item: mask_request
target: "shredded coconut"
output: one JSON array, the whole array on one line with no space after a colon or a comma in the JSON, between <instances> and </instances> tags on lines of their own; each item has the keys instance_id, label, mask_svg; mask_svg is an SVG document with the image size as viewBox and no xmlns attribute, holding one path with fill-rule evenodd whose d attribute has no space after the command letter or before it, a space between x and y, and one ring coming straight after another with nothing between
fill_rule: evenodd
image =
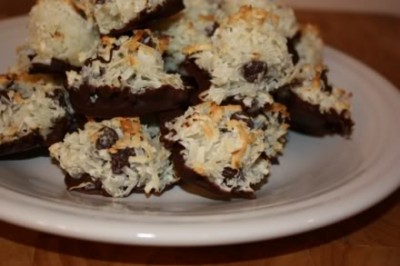
<instances>
[{"instance_id":1,"label":"shredded coconut","mask_svg":"<svg viewBox=\"0 0 400 266\"><path fill-rule=\"evenodd\" d=\"M322 73L328 70L321 65L315 66L307 65L301 69L299 76L302 77L299 85L295 86L292 90L295 94L303 100L311 104L319 106L320 112L323 113L328 113L334 110L339 114L345 114L346 118L350 118L350 99L352 95L344 90L340 88L334 87L330 84L326 84L322 79ZM327 90L326 86L330 86L331 88Z\"/></svg>"},{"instance_id":2,"label":"shredded coconut","mask_svg":"<svg viewBox=\"0 0 400 266\"><path fill-rule=\"evenodd\" d=\"M40 75L34 75L20 74L19 76L13 75L4 75L0 76L0 143L6 143L11 142L28 135L37 132L45 139L51 133L54 126L59 120L67 116L67 112L66 107L61 105L55 98L57 93L64 93L64 89L61 82L54 79L48 76Z\"/></svg>"},{"instance_id":3,"label":"shredded coconut","mask_svg":"<svg viewBox=\"0 0 400 266\"><path fill-rule=\"evenodd\" d=\"M293 75L294 67L287 46L287 40L277 29L278 17L261 9L245 6L238 12L222 21L220 26L211 38L212 42L210 46L198 51L190 51L189 55L201 69L206 70L211 75L211 88L201 96L204 101L213 101L219 104L224 100L231 97L240 98L242 99L247 98L256 99L260 94L263 96L261 105L272 103L272 99L268 93L277 89L290 81ZM249 72L260 71L260 75L256 77L256 80L248 80L244 74L244 68L254 63L264 64L264 69L258 69L253 71L251 66Z\"/></svg>"},{"instance_id":4,"label":"shredded coconut","mask_svg":"<svg viewBox=\"0 0 400 266\"><path fill-rule=\"evenodd\" d=\"M240 105L219 106L214 103L207 102L190 108L185 114L166 125L170 132L165 139L178 143L184 147L183 154L186 166L203 176L226 192L235 191L253 192L252 185L258 184L269 174L270 164L268 156L275 156L283 149L283 143L277 144L287 132L287 126L283 123L277 126L278 121L275 115L265 113L253 118L244 113ZM236 172L237 176L229 176L225 174L226 169L231 172Z\"/></svg>"},{"instance_id":5,"label":"shredded coconut","mask_svg":"<svg viewBox=\"0 0 400 266\"><path fill-rule=\"evenodd\" d=\"M83 17L79 12L73 1L67 0L41 0L33 7L30 13L28 29L29 29L29 36L27 46L34 51L35 55L32 62L49 65L52 59L57 59L78 67L82 65L86 59L93 55L97 46L99 39L99 34L97 28L91 19Z\"/></svg>"},{"instance_id":6,"label":"shredded coconut","mask_svg":"<svg viewBox=\"0 0 400 266\"><path fill-rule=\"evenodd\" d=\"M89 85L95 87L102 87L107 86L116 89L121 89L129 88L133 94L138 94L143 92L148 89L157 89L165 85L169 85L177 89L184 89L183 83L179 75L168 74L164 71L163 66L162 52L165 48L165 44L163 40L159 40L152 35L150 31L146 30L137 30L133 37L123 36L118 38L108 37L103 37L101 45L99 46L95 57L93 57L85 64L80 72L73 71L67 72L68 84L70 88L78 88L83 85Z\"/></svg>"},{"instance_id":7,"label":"shredded coconut","mask_svg":"<svg viewBox=\"0 0 400 266\"><path fill-rule=\"evenodd\" d=\"M96 1L94 8L94 15L100 30L101 34L108 34L114 30L120 30L126 27L130 22L134 21L142 15L148 13L150 13L154 11L166 2L168 0L137 0L133 1L121 0L108 0L106 1Z\"/></svg>"},{"instance_id":8,"label":"shredded coconut","mask_svg":"<svg viewBox=\"0 0 400 266\"><path fill-rule=\"evenodd\" d=\"M278 29L284 36L289 38L294 36L298 30L298 23L293 9L276 0L220 0L221 4L221 10L226 14L230 15L235 13L243 6L249 6L262 9L277 16L279 18L278 25Z\"/></svg>"}]
</instances>

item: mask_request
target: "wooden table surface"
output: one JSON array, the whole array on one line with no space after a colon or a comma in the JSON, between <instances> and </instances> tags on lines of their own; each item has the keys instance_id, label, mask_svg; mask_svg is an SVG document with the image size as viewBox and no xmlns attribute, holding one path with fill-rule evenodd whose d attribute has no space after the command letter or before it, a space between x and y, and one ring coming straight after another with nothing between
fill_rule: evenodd
<instances>
[{"instance_id":1,"label":"wooden table surface","mask_svg":"<svg viewBox=\"0 0 400 266\"><path fill-rule=\"evenodd\" d=\"M193 248L174 248L125 246L97 243L60 237L37 232L0 222L0 265L169 265L277 265L344 266L350 265L377 266L400 266L400 189L382 202L365 212L345 221L308 233L276 240L246 244L228 246ZM365 15L345 13L307 12L298 12L300 20L318 24L322 30L326 43L343 51L371 66L400 88L400 18L378 15ZM33 1L0 1L0 18L5 18L26 12Z\"/></svg>"}]
</instances>

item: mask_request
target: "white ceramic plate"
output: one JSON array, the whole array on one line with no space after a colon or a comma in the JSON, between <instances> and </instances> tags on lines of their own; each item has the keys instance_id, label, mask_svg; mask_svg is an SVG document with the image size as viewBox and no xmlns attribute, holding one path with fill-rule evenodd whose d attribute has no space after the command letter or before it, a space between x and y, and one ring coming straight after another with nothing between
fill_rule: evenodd
<instances>
[{"instance_id":1,"label":"white ceramic plate","mask_svg":"<svg viewBox=\"0 0 400 266\"><path fill-rule=\"evenodd\" d=\"M398 135L400 131L400 94L393 86L369 68L334 49L328 48L326 52L326 61L331 69L331 78L339 85L350 89L354 94L354 115L356 126L352 140L347 140L339 137L313 138L297 134L290 134L290 141L278 167L274 167L268 184L259 191L257 200L235 200L227 202L215 201L193 195L176 188L160 197L146 198L140 194L124 199L113 199L66 192L62 174L47 158L13 161L0 161L0 219L23 226L60 235L105 242L132 244L177 246L227 244L253 241L281 237L325 226L356 214L383 199L400 185L400 147ZM23 28L26 18L0 22L0 46L1 62L0 69L4 72L7 66L12 64L13 50L26 34Z\"/></svg>"}]
</instances>

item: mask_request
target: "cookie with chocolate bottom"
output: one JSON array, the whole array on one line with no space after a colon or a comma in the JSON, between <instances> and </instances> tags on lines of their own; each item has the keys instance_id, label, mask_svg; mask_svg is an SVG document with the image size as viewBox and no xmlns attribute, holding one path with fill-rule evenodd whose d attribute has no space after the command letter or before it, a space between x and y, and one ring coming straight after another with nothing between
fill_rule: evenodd
<instances>
[{"instance_id":1,"label":"cookie with chocolate bottom","mask_svg":"<svg viewBox=\"0 0 400 266\"><path fill-rule=\"evenodd\" d=\"M162 33L168 36L170 41L165 57L165 67L170 72L177 72L187 77L187 74L182 66L185 60L186 56L184 52L185 48L197 44L205 45L211 43L211 37L219 26L218 10L218 1L206 0L185 0L184 2L186 7L185 10L178 15L168 19L161 29Z\"/></svg>"},{"instance_id":2,"label":"cookie with chocolate bottom","mask_svg":"<svg viewBox=\"0 0 400 266\"><path fill-rule=\"evenodd\" d=\"M81 8L78 0L42 0L37 2L30 12L28 26L28 40L20 49L19 55L21 64L17 67L26 72L35 73L63 73L67 70L75 69L79 69L87 59L93 55L99 42L99 33L96 25L94 21L90 16L86 16L85 12Z\"/></svg>"},{"instance_id":3,"label":"cookie with chocolate bottom","mask_svg":"<svg viewBox=\"0 0 400 266\"><path fill-rule=\"evenodd\" d=\"M228 197L254 197L254 192L266 179L269 174L272 161L279 156L283 149L288 128L286 123L287 115L284 108L279 105L267 106L256 114L251 115L244 110L241 105L230 105L220 106L210 102L206 102L190 108L185 114L166 123L167 134L162 137L168 147L172 148L174 167L177 174L185 182L202 187L214 193Z\"/></svg>"},{"instance_id":4,"label":"cookie with chocolate bottom","mask_svg":"<svg viewBox=\"0 0 400 266\"><path fill-rule=\"evenodd\" d=\"M115 197L125 197L134 192L142 192L148 194L158 194L167 189L178 181L172 170L172 165L169 160L170 154L161 144L159 138L159 130L155 127L149 127L141 124L139 118L115 118L99 122L89 121L82 130L67 135L62 142L56 143L49 148L51 155L66 173L65 181L69 190Z\"/></svg>"},{"instance_id":5,"label":"cookie with chocolate bottom","mask_svg":"<svg viewBox=\"0 0 400 266\"><path fill-rule=\"evenodd\" d=\"M184 52L187 56L186 67L188 73L194 76L201 87L198 97L199 101L212 101L219 104L230 98L248 103L256 99L260 102L259 106L273 103L271 92L288 83L291 79L295 69L287 45L287 39L279 30L277 16L262 9L249 6L242 6L239 11L223 19L208 44L195 44L185 48ZM234 40L244 40L239 46Z\"/></svg>"},{"instance_id":6,"label":"cookie with chocolate bottom","mask_svg":"<svg viewBox=\"0 0 400 266\"><path fill-rule=\"evenodd\" d=\"M72 105L77 112L88 116L102 118L110 118L119 116L128 117L142 116L176 108L188 100L188 90L179 75L166 73L163 68L162 54L165 49L166 43L164 39L155 37L149 30L136 30L133 36L122 36L118 38L108 37L103 37L95 57L88 59L81 71L71 71L67 73L68 89Z\"/></svg>"},{"instance_id":7,"label":"cookie with chocolate bottom","mask_svg":"<svg viewBox=\"0 0 400 266\"><path fill-rule=\"evenodd\" d=\"M343 89L335 87L328 81L328 69L322 66L313 67L309 65L302 68L301 73L297 76L302 79L295 80L292 84L283 87L274 93L275 100L283 104L287 107L291 117L290 125L292 130L315 136L320 136L337 134L348 138L352 133L354 125L351 115L351 107L350 103L351 93L347 92Z\"/></svg>"},{"instance_id":8,"label":"cookie with chocolate bottom","mask_svg":"<svg viewBox=\"0 0 400 266\"><path fill-rule=\"evenodd\" d=\"M70 128L72 120L72 111L68 103L67 95L62 82L56 78L46 75L8 74L0 76L0 155L6 155L25 152L33 149L47 147L61 140Z\"/></svg>"}]
</instances>

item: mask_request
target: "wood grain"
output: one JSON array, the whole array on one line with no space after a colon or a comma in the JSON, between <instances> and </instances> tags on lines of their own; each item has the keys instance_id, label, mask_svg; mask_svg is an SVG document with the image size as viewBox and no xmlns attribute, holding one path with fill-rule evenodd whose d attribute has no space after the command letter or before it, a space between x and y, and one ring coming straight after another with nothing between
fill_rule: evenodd
<instances>
[{"instance_id":1,"label":"wood grain","mask_svg":"<svg viewBox=\"0 0 400 266\"><path fill-rule=\"evenodd\" d=\"M400 266L400 189L385 200L369 210L352 218L334 225L307 233L277 240L238 245L200 248L166 248L112 245L59 237L37 232L0 222L0 265L76 265L80 266L103 265L215 265L250 266L255 265L338 266ZM344 51L371 66L400 88L400 51L399 47L400 35L400 18L377 15L365 15L345 13L331 13L299 12L300 20L318 24L322 30L327 44ZM8 1L0 1L0 18L18 14L29 9L30 1L13 5Z\"/></svg>"}]
</instances>

